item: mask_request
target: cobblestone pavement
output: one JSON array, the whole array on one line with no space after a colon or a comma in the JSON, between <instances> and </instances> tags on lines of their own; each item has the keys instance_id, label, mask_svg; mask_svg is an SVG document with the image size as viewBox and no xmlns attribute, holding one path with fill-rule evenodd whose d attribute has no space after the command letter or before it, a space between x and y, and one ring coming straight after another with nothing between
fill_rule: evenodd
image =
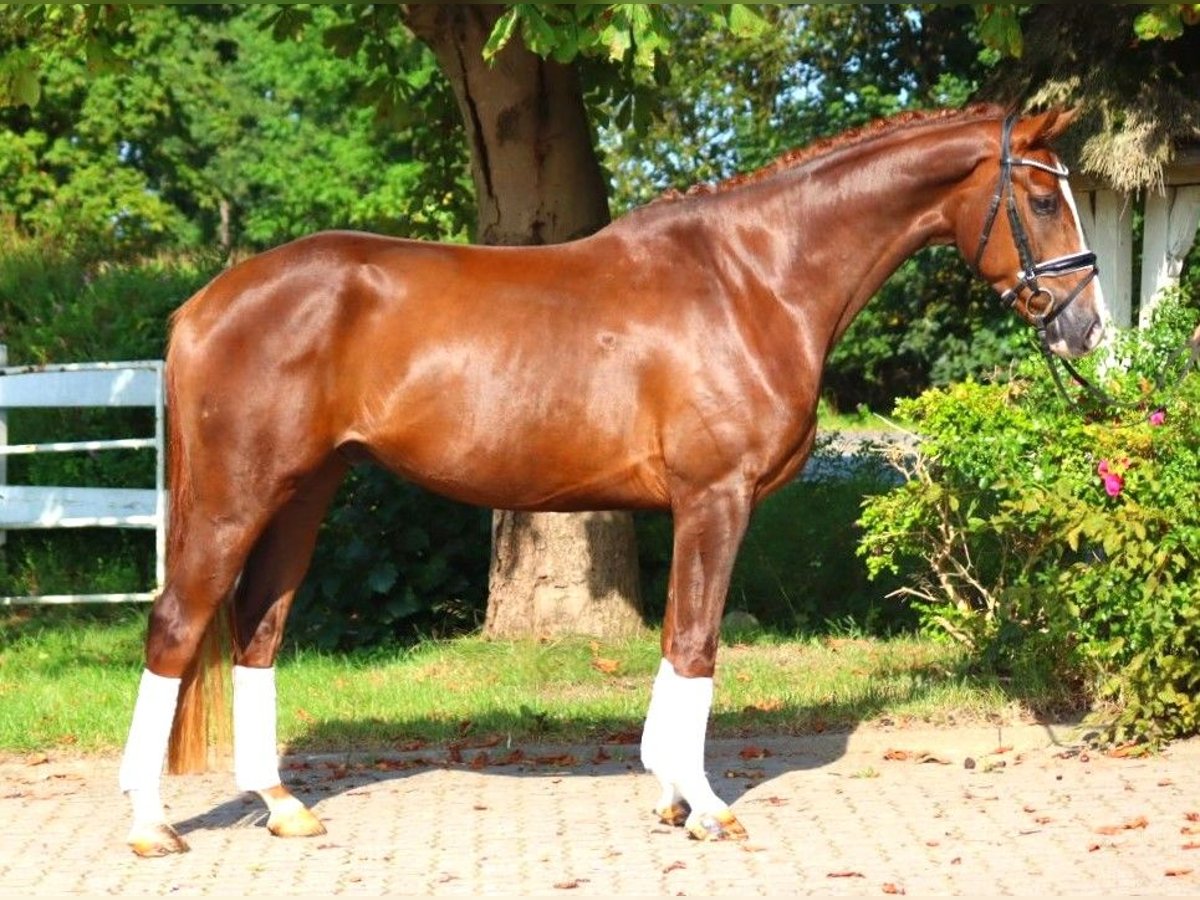
<instances>
[{"instance_id":1,"label":"cobblestone pavement","mask_svg":"<svg viewBox=\"0 0 1200 900\"><path fill-rule=\"evenodd\" d=\"M287 779L329 827L326 837L287 840L269 836L257 800L235 794L230 774L168 777L163 785L170 816L192 848L189 854L153 860L136 859L123 845L129 810L116 788L117 759L59 757L0 760L0 895L74 894L268 896L299 894L716 895L1194 895L1200 891L1200 742L1183 742L1152 759L1119 758L1081 749L1064 729L1024 726L1010 729L882 730L787 739L710 741L709 773L751 834L746 843L705 845L653 820L648 813L658 791L630 745L440 750L370 759L327 756L286 759Z\"/></svg>"}]
</instances>

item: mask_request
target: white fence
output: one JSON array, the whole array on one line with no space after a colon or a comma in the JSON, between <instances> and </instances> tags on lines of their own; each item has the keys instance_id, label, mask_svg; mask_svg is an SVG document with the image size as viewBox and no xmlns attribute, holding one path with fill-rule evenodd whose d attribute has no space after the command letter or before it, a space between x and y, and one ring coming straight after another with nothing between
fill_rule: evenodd
<instances>
[{"instance_id":1,"label":"white fence","mask_svg":"<svg viewBox=\"0 0 1200 900\"><path fill-rule=\"evenodd\" d=\"M6 530L89 527L114 527L154 529L156 542L156 583L152 591L0 597L0 606L36 603L122 602L152 600L163 584L165 573L166 503L165 484L163 365L159 359L142 361L11 367L0 368L0 544ZM154 488L45 487L7 484L6 460L9 456L56 452L90 452L153 447L156 455ZM7 409L57 407L153 407L156 413L153 437L9 445L7 439ZM0 366L7 362L6 349L0 344Z\"/></svg>"}]
</instances>

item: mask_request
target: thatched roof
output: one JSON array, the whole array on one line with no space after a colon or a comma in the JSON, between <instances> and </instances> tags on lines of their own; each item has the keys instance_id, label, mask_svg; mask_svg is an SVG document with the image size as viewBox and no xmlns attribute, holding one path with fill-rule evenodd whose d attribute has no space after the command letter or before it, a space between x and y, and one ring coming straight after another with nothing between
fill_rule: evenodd
<instances>
[{"instance_id":1,"label":"thatched roof","mask_svg":"<svg viewBox=\"0 0 1200 900\"><path fill-rule=\"evenodd\" d=\"M1064 148L1079 168L1121 191L1161 187L1166 169L1182 151L1192 156L1200 144L1200 25L1185 28L1182 36L1173 40L1137 41L1132 22L1144 5L1075 5L1040 5L1023 20L1025 48L1021 59L1002 61L992 81L983 87L980 98L1035 108L1057 105L1079 105L1084 115L1072 130L1075 146L1064 140Z\"/></svg>"}]
</instances>

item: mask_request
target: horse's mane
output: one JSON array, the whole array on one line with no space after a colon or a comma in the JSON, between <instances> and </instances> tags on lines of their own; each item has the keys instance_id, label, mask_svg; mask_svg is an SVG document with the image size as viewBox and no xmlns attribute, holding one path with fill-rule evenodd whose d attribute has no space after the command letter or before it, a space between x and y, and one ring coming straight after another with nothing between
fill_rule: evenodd
<instances>
[{"instance_id":1,"label":"horse's mane","mask_svg":"<svg viewBox=\"0 0 1200 900\"><path fill-rule=\"evenodd\" d=\"M911 110L880 119L831 137L819 139L808 145L785 152L773 161L758 169L735 175L715 183L698 183L683 191L672 189L665 192L654 202L675 200L687 197L720 193L751 183L769 178L783 171L799 167L812 160L852 146L862 144L907 129L954 120L968 121L977 119L1002 117L1006 109L994 104L976 104L959 109Z\"/></svg>"}]
</instances>

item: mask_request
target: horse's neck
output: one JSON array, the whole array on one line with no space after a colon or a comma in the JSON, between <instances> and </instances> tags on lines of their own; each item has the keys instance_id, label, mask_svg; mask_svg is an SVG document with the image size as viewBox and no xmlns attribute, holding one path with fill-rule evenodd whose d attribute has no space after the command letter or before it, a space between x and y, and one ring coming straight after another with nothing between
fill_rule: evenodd
<instances>
[{"instance_id":1,"label":"horse's neck","mask_svg":"<svg viewBox=\"0 0 1200 900\"><path fill-rule=\"evenodd\" d=\"M815 305L828 315L835 340L881 285L909 257L927 245L953 241L953 193L978 165L984 151L978 134L963 133L959 140L912 131L843 149L739 190L732 206L740 206L749 230L754 222L787 232L786 248L774 255L775 294L805 309L810 317Z\"/></svg>"}]
</instances>

